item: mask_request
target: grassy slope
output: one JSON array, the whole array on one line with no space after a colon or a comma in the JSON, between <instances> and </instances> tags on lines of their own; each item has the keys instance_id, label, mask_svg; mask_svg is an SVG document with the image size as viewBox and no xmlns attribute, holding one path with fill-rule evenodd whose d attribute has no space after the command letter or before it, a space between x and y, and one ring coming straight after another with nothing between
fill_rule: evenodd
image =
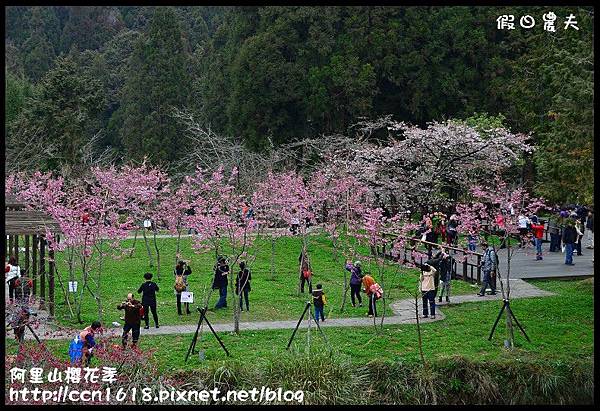
<instances>
[{"instance_id":1,"label":"grassy slope","mask_svg":"<svg viewBox=\"0 0 600 411\"><path fill-rule=\"evenodd\" d=\"M535 285L558 294L551 297L513 300L512 307L533 342L529 343L517 333L517 348L511 354L502 349L502 341L505 330L501 322L494 339L489 343L487 336L500 307L497 301L470 303L443 308L447 316L443 321L422 325L423 347L425 354L429 359L440 358L459 354L472 359L481 361L505 358L516 360L566 360L576 358L593 358L593 285L588 281L535 280ZM383 332L377 335L372 327L325 329L328 338L336 354L350 359L356 363L365 363L373 359L418 361L416 325L400 325L396 326L386 326ZM256 365L283 356L291 331L287 330L243 332L239 337L229 333L221 336L234 358L227 359L212 335L205 334L198 346L206 351L206 365L218 365L224 363L241 361ZM163 371L170 372L182 369L192 370L200 366L197 356L184 365L184 357L192 336L172 336L141 337L141 348L156 350L153 357ZM294 349L302 355L306 349L307 333L302 329L297 335ZM311 335L311 350L323 351L326 347L314 329ZM66 357L67 343L63 341L51 341L48 345L62 356ZM7 341L7 352L14 352L16 347L14 341Z\"/></svg>"},{"instance_id":2,"label":"grassy slope","mask_svg":"<svg viewBox=\"0 0 600 411\"><path fill-rule=\"evenodd\" d=\"M298 237L285 237L277 240L275 253L276 269L275 280L270 279L271 244L269 240L259 240L253 246L249 253L257 252L255 261L252 265L252 290L250 294L250 312L242 312L241 321L296 319L303 310L308 295L298 296L298 258L302 240ZM149 266L145 245L141 236L137 241L134 257L105 258L101 287L104 322L108 324L119 319L122 314L114 307L124 300L128 292L136 292L143 280L143 272L152 271L161 290L157 295L159 320L162 325L197 322L196 315L177 317L172 272L175 260L176 240L171 238L158 238L158 244L161 251L161 279L156 279L156 269ZM343 257L336 263L333 257L333 248L326 236L313 236L309 244L309 253L314 274L313 284L321 283L328 297L327 318L365 316L366 308L351 308L349 292L347 298L347 308L344 313L339 313L344 280ZM188 278L190 290L194 292L197 306L210 290L213 277L214 252L199 254L192 252L190 238L182 238L181 245L183 258L189 261L194 273ZM416 287L418 270L390 267L385 270L385 288L388 302L407 297L399 286ZM60 284L57 280L56 303L57 319L66 324L75 323L69 319L69 313ZM97 306L91 295L86 292L82 309L82 319L86 324L97 319ZM232 322L232 305L227 309L211 313L212 322ZM62 255L57 255L57 267L65 285L68 274L67 266ZM453 294L473 292L473 288L460 280L453 283ZM377 281L381 281L375 267L363 259L364 270L373 274ZM213 307L218 298L218 292L211 292L209 307ZM123 248L131 247L134 240L125 240ZM152 253L154 249L151 238L149 238ZM232 303L231 292L227 300ZM83 285L80 278L79 286ZM362 249L363 254L368 250Z\"/></svg>"}]
</instances>

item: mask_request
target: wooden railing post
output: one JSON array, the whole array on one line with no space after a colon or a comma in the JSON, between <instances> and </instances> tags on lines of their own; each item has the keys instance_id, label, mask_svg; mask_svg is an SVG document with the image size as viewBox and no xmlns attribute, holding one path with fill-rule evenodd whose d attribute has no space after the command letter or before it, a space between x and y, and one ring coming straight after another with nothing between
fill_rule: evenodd
<instances>
[{"instance_id":1,"label":"wooden railing post","mask_svg":"<svg viewBox=\"0 0 600 411\"><path fill-rule=\"evenodd\" d=\"M481 256L479 255L477 255L477 283L480 284L481 282Z\"/></svg>"},{"instance_id":2,"label":"wooden railing post","mask_svg":"<svg viewBox=\"0 0 600 411\"><path fill-rule=\"evenodd\" d=\"M32 280L33 278L32 294L34 297L37 293L37 286L38 262L37 258L38 252L38 236L33 234L32 239Z\"/></svg>"},{"instance_id":3,"label":"wooden railing post","mask_svg":"<svg viewBox=\"0 0 600 411\"><path fill-rule=\"evenodd\" d=\"M19 243L18 239L19 237L20 236L16 235L14 237L14 254L17 264L18 266L19 264Z\"/></svg>"},{"instance_id":4,"label":"wooden railing post","mask_svg":"<svg viewBox=\"0 0 600 411\"><path fill-rule=\"evenodd\" d=\"M31 273L28 272L28 271L30 267L30 238L29 234L24 236L25 242L25 251L24 255L25 261L25 269L27 272L27 276L31 278Z\"/></svg>"},{"instance_id":5,"label":"wooden railing post","mask_svg":"<svg viewBox=\"0 0 600 411\"><path fill-rule=\"evenodd\" d=\"M46 288L45 285L45 238L42 236L39 237L40 251L39 262L40 262L39 266L40 280L40 291L39 295L40 301L40 306L39 304L40 309L45 309Z\"/></svg>"},{"instance_id":6,"label":"wooden railing post","mask_svg":"<svg viewBox=\"0 0 600 411\"><path fill-rule=\"evenodd\" d=\"M50 317L54 317L54 291L55 283L54 285L55 273L55 265L54 256L55 256L53 248L49 248L49 262L48 291L48 295L49 305L48 303L49 313Z\"/></svg>"}]
</instances>

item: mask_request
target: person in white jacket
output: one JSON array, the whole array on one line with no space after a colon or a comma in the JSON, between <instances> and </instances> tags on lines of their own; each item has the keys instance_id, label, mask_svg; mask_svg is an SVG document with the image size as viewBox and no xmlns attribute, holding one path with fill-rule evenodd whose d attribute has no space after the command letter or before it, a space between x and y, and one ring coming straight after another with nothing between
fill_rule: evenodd
<instances>
[{"instance_id":1,"label":"person in white jacket","mask_svg":"<svg viewBox=\"0 0 600 411\"><path fill-rule=\"evenodd\" d=\"M15 282L20 276L20 268L17 264L16 259L13 255L9 260L8 265L5 271L5 280L8 285L8 293L9 301L14 301L15 297L15 291L16 287Z\"/></svg>"}]
</instances>

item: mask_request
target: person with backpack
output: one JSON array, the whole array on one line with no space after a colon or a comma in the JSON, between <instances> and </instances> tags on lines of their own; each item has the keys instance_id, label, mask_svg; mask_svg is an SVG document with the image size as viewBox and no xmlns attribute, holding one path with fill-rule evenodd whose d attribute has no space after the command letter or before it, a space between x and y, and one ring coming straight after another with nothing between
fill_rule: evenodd
<instances>
[{"instance_id":1,"label":"person with backpack","mask_svg":"<svg viewBox=\"0 0 600 411\"><path fill-rule=\"evenodd\" d=\"M135 348L139 339L140 333L141 319L144 314L143 310L143 306L141 302L133 298L133 294L129 293L127 296L127 300L117 306L117 309L125 311L123 332L122 339L122 344L124 349L126 348L129 331L132 331L132 348Z\"/></svg>"},{"instance_id":2,"label":"person with backpack","mask_svg":"<svg viewBox=\"0 0 600 411\"><path fill-rule=\"evenodd\" d=\"M17 264L16 259L13 255L9 259L8 265L5 270L5 282L8 284L9 302L14 302L15 296L16 281L20 276L20 268Z\"/></svg>"},{"instance_id":3,"label":"person with backpack","mask_svg":"<svg viewBox=\"0 0 600 411\"><path fill-rule=\"evenodd\" d=\"M246 267L246 263L243 261L239 263L240 270L238 273L235 284L236 295L239 295L239 300L240 310L243 311L243 304L242 297L244 298L246 305L246 311L249 311L249 293L251 290L251 275L250 270Z\"/></svg>"},{"instance_id":4,"label":"person with backpack","mask_svg":"<svg viewBox=\"0 0 600 411\"><path fill-rule=\"evenodd\" d=\"M321 317L322 321L325 322L324 311L324 307L327 303L326 296L323 291L322 284L317 284L315 290L311 293L312 297L315 314L315 321L319 322L319 317Z\"/></svg>"},{"instance_id":5,"label":"person with backpack","mask_svg":"<svg viewBox=\"0 0 600 411\"><path fill-rule=\"evenodd\" d=\"M143 306L145 326L144 329L149 329L149 311L152 311L153 318L156 328L159 328L157 309L156 294L159 290L158 285L152 281L152 273L147 272L144 275L145 282L138 288L138 293L142 293L142 304Z\"/></svg>"},{"instance_id":6,"label":"person with backpack","mask_svg":"<svg viewBox=\"0 0 600 411\"><path fill-rule=\"evenodd\" d=\"M420 281L419 279L420 290L422 294L423 318L428 318L430 313L432 319L435 319L435 299L437 291L437 285L439 282L439 276L438 271L434 266L440 261L428 260L427 262L419 266L421 270Z\"/></svg>"},{"instance_id":7,"label":"person with backpack","mask_svg":"<svg viewBox=\"0 0 600 411\"><path fill-rule=\"evenodd\" d=\"M188 290L188 282L187 277L192 274L192 270L186 262L181 260L179 261L174 270L175 280L174 288L176 293L176 299L178 315L180 316L182 315L181 302L181 293ZM189 307L189 303L186 301L185 306L187 315L191 314Z\"/></svg>"},{"instance_id":8,"label":"person with backpack","mask_svg":"<svg viewBox=\"0 0 600 411\"><path fill-rule=\"evenodd\" d=\"M362 274L360 261L356 261L353 265L350 261L347 261L345 268L346 270L350 271L351 275L350 279L351 299L351 305L356 308L355 301L358 300L359 307L362 307L362 299L360 294L362 279L363 275Z\"/></svg>"},{"instance_id":9,"label":"person with backpack","mask_svg":"<svg viewBox=\"0 0 600 411\"><path fill-rule=\"evenodd\" d=\"M214 268L214 278L212 288L219 290L219 299L216 305L214 309L227 308L227 295L228 275L230 270L225 258L220 255Z\"/></svg>"},{"instance_id":10,"label":"person with backpack","mask_svg":"<svg viewBox=\"0 0 600 411\"><path fill-rule=\"evenodd\" d=\"M531 228L533 235L536 248L536 261L543 260L542 253L542 242L544 230L544 224L539 221L537 216L534 215L531 219Z\"/></svg>"},{"instance_id":11,"label":"person with backpack","mask_svg":"<svg viewBox=\"0 0 600 411\"><path fill-rule=\"evenodd\" d=\"M94 321L91 325L87 327L72 340L69 347L69 355L71 364L74 365L89 366L93 355L93 350L96 345L95 337L95 333L100 331L102 329L100 321Z\"/></svg>"},{"instance_id":12,"label":"person with backpack","mask_svg":"<svg viewBox=\"0 0 600 411\"><path fill-rule=\"evenodd\" d=\"M477 295L483 297L488 286L490 286L491 290L491 295L496 295L496 285L494 279L495 275L498 265L498 259L497 254L494 249L491 245L484 241L482 244L483 247L487 247L482 258L481 266L483 273L482 287Z\"/></svg>"}]
</instances>

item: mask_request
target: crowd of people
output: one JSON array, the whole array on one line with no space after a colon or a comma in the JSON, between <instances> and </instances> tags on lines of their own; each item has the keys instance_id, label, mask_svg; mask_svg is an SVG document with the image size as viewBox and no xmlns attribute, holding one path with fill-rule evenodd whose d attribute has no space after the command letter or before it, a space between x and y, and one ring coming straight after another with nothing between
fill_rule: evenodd
<instances>
[{"instance_id":1,"label":"crowd of people","mask_svg":"<svg viewBox=\"0 0 600 411\"><path fill-rule=\"evenodd\" d=\"M451 253L458 245L459 240L458 229L460 222L455 215L447 216L439 212L425 215L417 234L428 246L428 259L424 263L412 261L421 271L418 288L421 293L423 318L436 318L436 302L450 301L451 281L454 276L456 265ZM536 260L543 260L542 244L546 225L550 240L549 252L564 252L566 265L573 265L573 254L582 255L584 237L587 249L593 249L593 211L581 206L570 206L556 209L546 220L533 216L518 215L519 247L526 247L531 241L536 247ZM151 312L155 327L159 328L156 294L161 290L148 271L136 293L141 294L141 300L135 299L133 293L128 294L126 300L117 305L116 309L124 311L123 319L122 346L126 349L131 332L131 346L136 347L139 341L141 324L144 320L145 329L149 329L149 316ZM22 342L25 328L24 317L28 320L31 313L27 306L33 282L18 265L14 257L10 257L5 269L9 303L23 303L24 310L19 311L13 322L16 338ZM383 289L370 274L364 273L360 261L353 262L348 260L343 268L350 272L349 287L352 307L363 307L363 293L368 303L368 317L377 317L377 301L383 297ZM478 295L484 297L489 287L492 295L496 294L496 274L498 266L497 248L487 241L488 232L479 240L479 233L469 233L463 240L467 250L475 251L478 243L484 248L481 261L482 283ZM304 293L306 288L310 296L316 321L325 321L326 294L321 283L312 288L313 273L308 254L303 246L299 258L299 292ZM69 351L72 361L89 365L95 345L94 335L102 326L97 320L76 336L71 343ZM183 293L189 293L188 277L192 274L192 269L186 261L181 260L176 264L173 273L177 312L179 316L191 314L189 299L182 301ZM218 255L213 270L212 290L218 290L219 296L214 309L226 309L230 269L227 259ZM241 311L249 311L252 276L246 261L241 261L235 281L235 291ZM506 247L505 225L500 215L495 221L494 229L501 239L500 249ZM248 218L252 218L254 212L246 202L241 213ZM299 222L293 221L292 231L297 232Z\"/></svg>"}]
</instances>

